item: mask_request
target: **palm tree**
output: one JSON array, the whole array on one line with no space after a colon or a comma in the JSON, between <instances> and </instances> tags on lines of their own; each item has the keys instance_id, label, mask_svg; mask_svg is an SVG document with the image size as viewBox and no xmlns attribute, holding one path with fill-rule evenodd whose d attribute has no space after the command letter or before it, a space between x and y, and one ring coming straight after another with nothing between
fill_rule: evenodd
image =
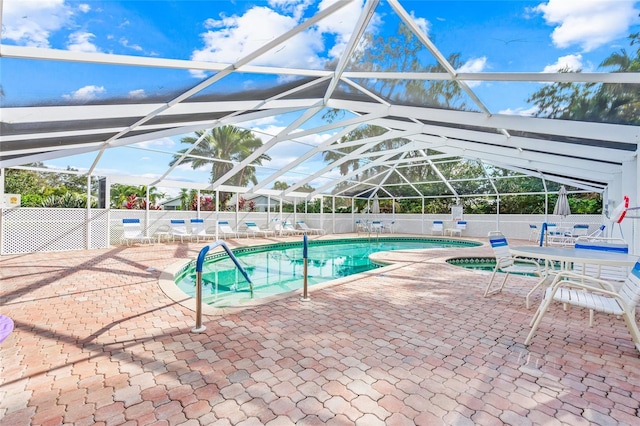
<instances>
[{"instance_id":1,"label":"palm tree","mask_svg":"<svg viewBox=\"0 0 640 426\"><path fill-rule=\"evenodd\" d=\"M211 167L210 183L214 182L232 169L235 166L227 161L238 163L246 159L256 150L262 146L262 142L251 131L228 125L215 128L207 132L203 131L196 131L196 137L183 137L180 142L191 146L179 150L170 163L173 166L195 143L198 139L204 135L204 139L183 159L181 163L190 163L193 169L204 167ZM258 184L254 166L246 166L223 184L238 186L246 186L250 183ZM263 154L250 163L252 164L261 165L263 161L272 159L267 155ZM220 200L223 208L230 196L227 194L221 195Z\"/></svg>"}]
</instances>

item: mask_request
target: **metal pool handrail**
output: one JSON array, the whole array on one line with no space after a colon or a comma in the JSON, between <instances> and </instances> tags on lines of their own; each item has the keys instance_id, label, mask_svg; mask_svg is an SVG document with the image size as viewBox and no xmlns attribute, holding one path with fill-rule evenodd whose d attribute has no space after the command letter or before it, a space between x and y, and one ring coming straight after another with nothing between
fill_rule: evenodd
<instances>
[{"instance_id":1,"label":"metal pool handrail","mask_svg":"<svg viewBox=\"0 0 640 426\"><path fill-rule=\"evenodd\" d=\"M233 253L228 247L224 241L218 240L202 248L196 260L196 276L197 280L196 287L196 326L191 331L195 333L202 333L206 328L206 326L202 325L202 278L203 266L206 254L211 249L221 246L225 251L249 284L250 288L251 296L253 296L253 284L247 273Z\"/></svg>"}]
</instances>

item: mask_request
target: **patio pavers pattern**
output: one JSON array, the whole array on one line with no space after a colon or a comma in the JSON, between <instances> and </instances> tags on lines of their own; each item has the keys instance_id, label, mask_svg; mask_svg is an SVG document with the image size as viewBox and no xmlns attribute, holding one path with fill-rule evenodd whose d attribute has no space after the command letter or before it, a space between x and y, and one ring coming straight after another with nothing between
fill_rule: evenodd
<instances>
[{"instance_id":1,"label":"patio pavers pattern","mask_svg":"<svg viewBox=\"0 0 640 426\"><path fill-rule=\"evenodd\" d=\"M194 313L169 299L157 286L160 271L180 258L195 258L203 243L124 247L90 251L0 257L2 313L13 318L17 329L0 345L0 421L1 425L108 424L220 425L353 424L363 425L506 424L639 424L640 358L621 319L597 316L594 328L588 328L588 314L576 309L566 312L557 306L546 316L530 347L523 346L533 311L524 308L524 296L534 279L513 276L504 292L487 299L481 297L489 275L445 264L449 256L492 255L489 248L386 253L379 256L404 262L311 291L311 302L300 302L298 294L204 320L206 332L193 334ZM244 239L229 245L245 244L252 241Z\"/></svg>"}]
</instances>

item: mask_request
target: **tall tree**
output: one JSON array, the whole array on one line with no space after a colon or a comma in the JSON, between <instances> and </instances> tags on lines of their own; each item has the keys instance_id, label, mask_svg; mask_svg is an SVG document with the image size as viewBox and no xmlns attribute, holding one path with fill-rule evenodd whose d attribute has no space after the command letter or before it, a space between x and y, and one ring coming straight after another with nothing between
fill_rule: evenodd
<instances>
[{"instance_id":1,"label":"tall tree","mask_svg":"<svg viewBox=\"0 0 640 426\"><path fill-rule=\"evenodd\" d=\"M537 116L562 119L640 125L640 88L633 84L555 83L543 87L531 95L527 101L533 103L538 109ZM636 49L635 56L630 56L624 48L618 52L614 52L600 64L601 68L613 67L613 72L640 72L640 49ZM636 33L629 36L631 46L640 45L640 34ZM567 68L560 72L570 72Z\"/></svg>"},{"instance_id":2,"label":"tall tree","mask_svg":"<svg viewBox=\"0 0 640 426\"><path fill-rule=\"evenodd\" d=\"M262 146L262 142L251 131L228 125L215 128L207 132L197 130L196 137L187 136L181 139L181 143L189 145L189 147L179 150L170 163L171 166L177 162L187 150L191 149L198 139L204 135L204 139L191 151L190 155L183 159L182 163L190 163L193 169L205 167L210 167L210 183L214 182L228 172L235 166L232 162L238 163L246 159L256 150ZM254 166L247 165L224 184L239 186L247 186L250 182L257 185L257 179ZM250 164L261 165L263 161L271 160L268 155L262 154ZM220 202L223 210L231 194L221 193Z\"/></svg>"}]
</instances>

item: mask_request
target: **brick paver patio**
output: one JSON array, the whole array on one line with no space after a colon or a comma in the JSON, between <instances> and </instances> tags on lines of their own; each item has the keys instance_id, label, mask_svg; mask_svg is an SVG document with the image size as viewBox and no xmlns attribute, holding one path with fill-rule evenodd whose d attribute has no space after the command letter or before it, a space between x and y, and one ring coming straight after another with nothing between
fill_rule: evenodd
<instances>
[{"instance_id":1,"label":"brick paver patio","mask_svg":"<svg viewBox=\"0 0 640 426\"><path fill-rule=\"evenodd\" d=\"M14 319L16 329L0 346L0 424L13 426L70 424L255 425L319 424L350 425L415 425L640 424L640 357L621 319L596 316L596 326L589 328L587 313L574 309L566 312L557 306L546 316L529 348L523 345L534 309L525 309L524 297L534 278L513 277L504 292L487 299L482 297L489 273L467 270L443 262L448 256L491 255L489 247L382 254L382 258L404 262L311 291L311 302L300 302L298 293L244 309L205 317L206 332L193 334L194 313L170 298L158 286L160 272L182 258L195 258L203 243L124 247L118 245L108 250L38 254L0 257L2 313ZM252 243L244 238L229 245Z\"/></svg>"}]
</instances>

